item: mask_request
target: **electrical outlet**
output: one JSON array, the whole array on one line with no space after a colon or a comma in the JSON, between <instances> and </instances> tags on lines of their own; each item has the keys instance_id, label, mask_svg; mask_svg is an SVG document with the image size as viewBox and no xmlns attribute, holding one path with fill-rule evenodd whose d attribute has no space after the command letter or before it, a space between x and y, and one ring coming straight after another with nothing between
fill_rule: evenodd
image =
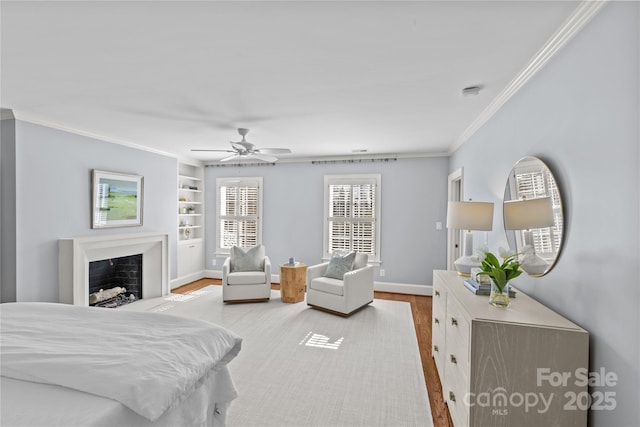
<instances>
[{"instance_id":1,"label":"electrical outlet","mask_svg":"<svg viewBox=\"0 0 640 427\"><path fill-rule=\"evenodd\" d=\"M380 269L379 272L380 277L384 277L385 275L385 271L384 269Z\"/></svg>"},{"instance_id":2,"label":"electrical outlet","mask_svg":"<svg viewBox=\"0 0 640 427\"><path fill-rule=\"evenodd\" d=\"M443 226L443 223L441 221L437 221L439 222L436 222L436 230L442 230Z\"/></svg>"},{"instance_id":3,"label":"electrical outlet","mask_svg":"<svg viewBox=\"0 0 640 427\"><path fill-rule=\"evenodd\" d=\"M217 261L214 257L211 262L212 266L216 266L217 265Z\"/></svg>"}]
</instances>

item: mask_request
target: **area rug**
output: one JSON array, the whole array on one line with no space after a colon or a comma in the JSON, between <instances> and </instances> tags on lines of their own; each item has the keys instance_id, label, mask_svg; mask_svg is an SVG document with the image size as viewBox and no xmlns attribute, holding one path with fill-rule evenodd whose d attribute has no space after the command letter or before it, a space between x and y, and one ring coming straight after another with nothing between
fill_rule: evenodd
<instances>
[{"instance_id":1,"label":"area rug","mask_svg":"<svg viewBox=\"0 0 640 427\"><path fill-rule=\"evenodd\" d=\"M222 325L243 337L242 351L229 365L239 394L229 410L227 421L229 426L428 426L433 425L415 332L409 303L375 299L370 306L346 318L311 309L304 302L289 304L281 302L279 291L273 291L269 302L257 303L225 304L221 301L221 286L209 286L190 294L143 300L135 304L137 310L152 311L202 319Z\"/></svg>"}]
</instances>

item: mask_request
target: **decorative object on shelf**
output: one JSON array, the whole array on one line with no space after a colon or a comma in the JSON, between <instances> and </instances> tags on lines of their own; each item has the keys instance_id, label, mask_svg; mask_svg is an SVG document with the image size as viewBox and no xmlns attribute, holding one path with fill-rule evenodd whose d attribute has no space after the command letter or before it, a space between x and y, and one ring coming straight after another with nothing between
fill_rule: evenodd
<instances>
[{"instance_id":1,"label":"decorative object on shelf","mask_svg":"<svg viewBox=\"0 0 640 427\"><path fill-rule=\"evenodd\" d=\"M503 210L504 226L510 249L521 254L522 269L531 276L537 277L547 274L553 267L559 256L563 241L563 235L565 226L561 195L555 179L549 167L539 158L528 156L519 160L513 167L505 184Z\"/></svg>"},{"instance_id":2,"label":"decorative object on shelf","mask_svg":"<svg viewBox=\"0 0 640 427\"><path fill-rule=\"evenodd\" d=\"M503 262L501 263L495 255L490 252L487 252L484 259L481 264L482 271L477 274L480 276L485 275L491 278L491 289L489 297L489 303L496 307L504 308L508 307L510 303L509 298L509 282L513 279L519 276L522 272L520 268L521 264L518 258L519 254L510 254L505 251L501 251Z\"/></svg>"},{"instance_id":3,"label":"decorative object on shelf","mask_svg":"<svg viewBox=\"0 0 640 427\"><path fill-rule=\"evenodd\" d=\"M191 234L191 229L189 228L185 228L184 231L184 237L185 239L189 239Z\"/></svg>"},{"instance_id":4,"label":"decorative object on shelf","mask_svg":"<svg viewBox=\"0 0 640 427\"><path fill-rule=\"evenodd\" d=\"M92 223L92 228L103 228L133 226L142 226L143 218L143 176L97 170L93 170L92 177L93 184Z\"/></svg>"},{"instance_id":5,"label":"decorative object on shelf","mask_svg":"<svg viewBox=\"0 0 640 427\"><path fill-rule=\"evenodd\" d=\"M189 206L187 209L187 213L190 214L194 214L195 212L195 208L193 206Z\"/></svg>"},{"instance_id":6,"label":"decorative object on shelf","mask_svg":"<svg viewBox=\"0 0 640 427\"><path fill-rule=\"evenodd\" d=\"M467 230L465 234L464 249L464 255L457 259L453 264L460 275L470 276L471 268L480 266L482 259L477 256L473 255L473 239L472 230L484 231L488 231L492 230L494 204L489 202L457 201L449 201L447 209L447 228L452 228L462 230Z\"/></svg>"}]
</instances>

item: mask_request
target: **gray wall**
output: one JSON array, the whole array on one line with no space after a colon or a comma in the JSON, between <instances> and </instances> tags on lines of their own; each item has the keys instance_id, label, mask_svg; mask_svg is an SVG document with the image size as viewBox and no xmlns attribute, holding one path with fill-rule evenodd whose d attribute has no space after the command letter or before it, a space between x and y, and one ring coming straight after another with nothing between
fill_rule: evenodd
<instances>
[{"instance_id":1,"label":"gray wall","mask_svg":"<svg viewBox=\"0 0 640 427\"><path fill-rule=\"evenodd\" d=\"M640 207L639 145L640 137L639 81L640 71L640 4L636 2L616 2L609 5L469 141L451 157L450 171L464 167L465 197L501 203L504 188L510 168L521 156L532 155L540 157L551 167L560 186L565 209L566 231L562 254L555 268L543 278L517 278L516 282L524 291L586 329L590 334L590 371L602 369L618 374L619 381L616 387L593 387L592 392L615 392L616 407L614 411L590 410L590 426L634 426L640 419L638 388L640 384L640 287L638 280L640 269ZM498 226L488 236L491 250L506 245L506 237ZM502 222L502 209L496 209L498 225Z\"/></svg>"},{"instance_id":2,"label":"gray wall","mask_svg":"<svg viewBox=\"0 0 640 427\"><path fill-rule=\"evenodd\" d=\"M170 233L171 277L175 277L176 265L177 183L177 159L21 121L16 119L16 230L17 240L16 247L17 271L16 282L20 284L16 291L17 301L58 301L57 241L61 238L81 236L152 231ZM144 176L144 227L132 227L91 230L91 169L140 174Z\"/></svg>"},{"instance_id":3,"label":"gray wall","mask_svg":"<svg viewBox=\"0 0 640 427\"><path fill-rule=\"evenodd\" d=\"M216 237L215 216L216 177L263 176L263 241L274 268L274 273L279 274L279 265L292 256L308 265L320 263L323 251L323 223L324 175L341 174L381 174L381 267L387 271L384 278L377 276L376 280L385 282L424 285L432 285L432 270L446 268L446 230L435 230L436 221L445 222L446 211L448 158L441 157L404 159L389 162L337 163L323 164L299 163L279 163L274 166L207 167L205 172L206 186L206 268L210 270L220 270L224 258L217 258L217 268L210 264L214 257Z\"/></svg>"},{"instance_id":4,"label":"gray wall","mask_svg":"<svg viewBox=\"0 0 640 427\"><path fill-rule=\"evenodd\" d=\"M11 119L0 120L0 248L0 301L14 302L16 298L16 288L15 284L16 266L15 246L16 238L15 222L16 216L15 159L15 120Z\"/></svg>"}]
</instances>

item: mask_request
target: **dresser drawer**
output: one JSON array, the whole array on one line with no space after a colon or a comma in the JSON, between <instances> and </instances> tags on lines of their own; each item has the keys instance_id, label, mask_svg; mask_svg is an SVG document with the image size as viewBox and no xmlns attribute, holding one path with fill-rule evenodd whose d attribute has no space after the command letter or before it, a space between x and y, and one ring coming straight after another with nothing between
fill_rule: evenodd
<instances>
[{"instance_id":1,"label":"dresser drawer","mask_svg":"<svg viewBox=\"0 0 640 427\"><path fill-rule=\"evenodd\" d=\"M445 368L445 358L446 352L445 348L446 342L446 301L447 297L446 292L443 288L434 282L434 288L432 298L432 353L441 382L444 382Z\"/></svg>"},{"instance_id":2,"label":"dresser drawer","mask_svg":"<svg viewBox=\"0 0 640 427\"><path fill-rule=\"evenodd\" d=\"M464 427L469 425L469 407L467 404L470 387L469 378L462 374L458 367L453 366L447 361L447 376L446 385L442 387L444 395L453 423L455 427Z\"/></svg>"},{"instance_id":3,"label":"dresser drawer","mask_svg":"<svg viewBox=\"0 0 640 427\"><path fill-rule=\"evenodd\" d=\"M440 376L441 381L444 381L445 370L446 340L444 318L441 320L438 318L434 317L432 325L432 355L436 364L436 367Z\"/></svg>"},{"instance_id":4,"label":"dresser drawer","mask_svg":"<svg viewBox=\"0 0 640 427\"><path fill-rule=\"evenodd\" d=\"M446 319L446 340L453 339L459 342L469 343L470 335L470 323L454 298L447 298Z\"/></svg>"}]
</instances>

